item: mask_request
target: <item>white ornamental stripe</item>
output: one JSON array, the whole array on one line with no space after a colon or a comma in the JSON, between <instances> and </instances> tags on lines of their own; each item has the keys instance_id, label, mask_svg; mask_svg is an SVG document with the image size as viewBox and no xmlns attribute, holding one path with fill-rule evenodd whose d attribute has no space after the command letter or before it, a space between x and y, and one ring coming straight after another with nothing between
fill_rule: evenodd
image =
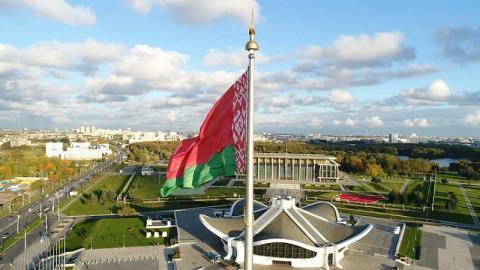
<instances>
[{"instance_id":1,"label":"white ornamental stripe","mask_svg":"<svg viewBox=\"0 0 480 270\"><path fill-rule=\"evenodd\" d=\"M240 79L235 83L234 87L235 91L233 101L233 111L234 117L232 125L232 130L234 143L234 147L236 151L236 156L237 172L242 173L245 171L246 163L246 132L247 92L247 73L244 73Z\"/></svg>"}]
</instances>

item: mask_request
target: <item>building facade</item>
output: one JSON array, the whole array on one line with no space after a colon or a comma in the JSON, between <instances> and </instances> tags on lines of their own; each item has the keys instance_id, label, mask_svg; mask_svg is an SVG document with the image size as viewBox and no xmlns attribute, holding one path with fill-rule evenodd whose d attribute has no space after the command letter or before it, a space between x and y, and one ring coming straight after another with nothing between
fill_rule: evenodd
<instances>
[{"instance_id":1,"label":"building facade","mask_svg":"<svg viewBox=\"0 0 480 270\"><path fill-rule=\"evenodd\" d=\"M288 182L302 184L329 183L337 183L339 179L339 165L335 160L336 158L332 156L301 154L277 153L255 153L254 158L254 164L255 180L261 182L279 182L283 183Z\"/></svg>"}]
</instances>

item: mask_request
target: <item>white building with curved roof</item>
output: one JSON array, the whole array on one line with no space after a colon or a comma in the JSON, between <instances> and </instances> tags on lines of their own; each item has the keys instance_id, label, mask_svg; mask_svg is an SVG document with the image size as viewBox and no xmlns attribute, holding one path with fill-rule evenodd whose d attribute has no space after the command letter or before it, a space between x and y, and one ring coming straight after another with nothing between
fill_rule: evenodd
<instances>
[{"instance_id":1,"label":"white building with curved roof","mask_svg":"<svg viewBox=\"0 0 480 270\"><path fill-rule=\"evenodd\" d=\"M318 202L301 208L297 207L293 198L273 197L270 206L255 202L254 207L255 222L253 226L253 242L254 248L253 260L254 264L264 265L283 264L301 268L321 267L328 270L331 266L340 267L340 262L349 245L359 240L368 234L374 226L370 224L359 226L351 226L343 223L337 209L333 204L326 202ZM244 259L244 222L243 215L244 203L243 199L239 199L232 206L229 212L222 218L215 218L200 214L200 219L203 225L221 239L227 254L225 258L242 264Z\"/></svg>"}]
</instances>

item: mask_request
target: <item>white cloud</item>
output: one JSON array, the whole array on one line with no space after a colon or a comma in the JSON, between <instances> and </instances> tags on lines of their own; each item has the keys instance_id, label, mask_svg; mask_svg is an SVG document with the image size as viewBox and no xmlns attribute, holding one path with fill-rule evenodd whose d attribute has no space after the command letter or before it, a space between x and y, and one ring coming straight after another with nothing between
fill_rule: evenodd
<instances>
[{"instance_id":1,"label":"white cloud","mask_svg":"<svg viewBox=\"0 0 480 270\"><path fill-rule=\"evenodd\" d=\"M415 123L410 119L406 119L402 122L405 127L414 127Z\"/></svg>"},{"instance_id":2,"label":"white cloud","mask_svg":"<svg viewBox=\"0 0 480 270\"><path fill-rule=\"evenodd\" d=\"M396 32L381 32L372 36L364 34L356 36L344 35L337 37L331 47L323 47L316 45L310 45L303 49L302 54L304 59L326 59L333 60L339 63L354 65L372 65L396 61L413 59L415 56L413 49L404 45L404 37L402 33Z\"/></svg>"},{"instance_id":3,"label":"white cloud","mask_svg":"<svg viewBox=\"0 0 480 270\"><path fill-rule=\"evenodd\" d=\"M418 126L421 127L428 127L430 125L427 119L425 118L421 118L423 119L415 119L417 123Z\"/></svg>"},{"instance_id":4,"label":"white cloud","mask_svg":"<svg viewBox=\"0 0 480 270\"><path fill-rule=\"evenodd\" d=\"M343 125L346 126L351 127L355 126L355 120L351 119L352 118L348 118L344 121L343 121L336 119L333 120L332 123L334 126L339 126Z\"/></svg>"},{"instance_id":5,"label":"white cloud","mask_svg":"<svg viewBox=\"0 0 480 270\"><path fill-rule=\"evenodd\" d=\"M426 88L420 89L414 89L414 88L402 91L399 95L410 104L413 105L422 104L426 103L447 101L451 95L451 92L446 82L442 79L436 79L429 84Z\"/></svg>"},{"instance_id":6,"label":"white cloud","mask_svg":"<svg viewBox=\"0 0 480 270\"><path fill-rule=\"evenodd\" d=\"M374 116L370 118L365 118L365 123L370 127L378 127L383 126L384 123L383 122L379 116Z\"/></svg>"},{"instance_id":7,"label":"white cloud","mask_svg":"<svg viewBox=\"0 0 480 270\"><path fill-rule=\"evenodd\" d=\"M421 128L429 127L430 125L428 119L424 118L416 118L414 119L407 119L403 120L402 124L406 127L410 127L409 128L417 126L418 127L423 127Z\"/></svg>"},{"instance_id":8,"label":"white cloud","mask_svg":"<svg viewBox=\"0 0 480 270\"><path fill-rule=\"evenodd\" d=\"M314 117L310 120L310 126L314 127L318 127L322 126L323 122L323 121L320 117L316 116Z\"/></svg>"},{"instance_id":9,"label":"white cloud","mask_svg":"<svg viewBox=\"0 0 480 270\"><path fill-rule=\"evenodd\" d=\"M152 7L154 1L152 0L125 0L126 3L135 11L139 13L146 14L148 14L150 11Z\"/></svg>"},{"instance_id":10,"label":"white cloud","mask_svg":"<svg viewBox=\"0 0 480 270\"><path fill-rule=\"evenodd\" d=\"M16 8L21 6L29 8L36 12L38 14L72 26L91 26L95 24L96 18L95 13L89 8L78 5L73 5L64 0L0 0L0 9L5 8Z\"/></svg>"},{"instance_id":11,"label":"white cloud","mask_svg":"<svg viewBox=\"0 0 480 270\"><path fill-rule=\"evenodd\" d=\"M354 126L355 126L355 121L349 118L345 120L344 125L346 126L351 126L349 127Z\"/></svg>"},{"instance_id":12,"label":"white cloud","mask_svg":"<svg viewBox=\"0 0 480 270\"><path fill-rule=\"evenodd\" d=\"M126 0L127 4L138 13L148 14L154 5L156 5L168 12L173 19L181 23L191 25L206 24L224 18L232 17L246 23L250 22L252 9L253 9L255 13L254 17L257 21L260 17L260 7L256 0L245 0L241 1L235 0L224 0L220 1L214 0Z\"/></svg>"},{"instance_id":13,"label":"white cloud","mask_svg":"<svg viewBox=\"0 0 480 270\"><path fill-rule=\"evenodd\" d=\"M243 49L236 50L223 51L215 50L209 50L205 56L203 62L206 66L211 67L223 67L246 68L248 65L248 61L247 52ZM260 65L266 64L272 61L277 61L282 60L286 57L280 55L272 57L265 55L261 52L257 52L255 56L256 63Z\"/></svg>"},{"instance_id":14,"label":"white cloud","mask_svg":"<svg viewBox=\"0 0 480 270\"><path fill-rule=\"evenodd\" d=\"M186 63L188 59L188 55L179 53L174 51L166 51L159 48L146 45L137 45L130 50L130 51L120 62L114 65L114 72L124 76L130 76L136 79L157 83L159 87L176 88L185 83L178 79L182 77L179 70L182 65Z\"/></svg>"},{"instance_id":15,"label":"white cloud","mask_svg":"<svg viewBox=\"0 0 480 270\"><path fill-rule=\"evenodd\" d=\"M82 43L81 53L85 59L95 62L111 62L118 59L122 55L126 48L123 44L119 43L108 43L100 42L94 39L88 38L83 45Z\"/></svg>"},{"instance_id":16,"label":"white cloud","mask_svg":"<svg viewBox=\"0 0 480 270\"><path fill-rule=\"evenodd\" d=\"M289 105L289 101L284 97L279 96L275 96L271 98L270 103L272 105L278 107L284 107Z\"/></svg>"},{"instance_id":17,"label":"white cloud","mask_svg":"<svg viewBox=\"0 0 480 270\"><path fill-rule=\"evenodd\" d=\"M121 56L125 49L124 45L117 43L105 43L97 41L93 39L88 39L84 42L75 43L49 42L34 44L24 49L19 49L13 46L6 44L0 44L0 74L22 73L21 77L36 75L40 76L39 70L48 68L51 69L58 69L55 71L80 71L86 73L97 71L99 64L117 61Z\"/></svg>"},{"instance_id":18,"label":"white cloud","mask_svg":"<svg viewBox=\"0 0 480 270\"><path fill-rule=\"evenodd\" d=\"M167 113L166 117L167 119L167 120L171 122L175 122L176 118L176 114L175 111L171 110Z\"/></svg>"},{"instance_id":19,"label":"white cloud","mask_svg":"<svg viewBox=\"0 0 480 270\"><path fill-rule=\"evenodd\" d=\"M474 126L479 125L480 123L480 110L479 110L467 115L464 120L467 124Z\"/></svg>"},{"instance_id":20,"label":"white cloud","mask_svg":"<svg viewBox=\"0 0 480 270\"><path fill-rule=\"evenodd\" d=\"M335 89L337 90L332 90L327 98L328 98L329 101L335 104L337 104L344 105L353 103L355 99L349 92L342 90Z\"/></svg>"}]
</instances>

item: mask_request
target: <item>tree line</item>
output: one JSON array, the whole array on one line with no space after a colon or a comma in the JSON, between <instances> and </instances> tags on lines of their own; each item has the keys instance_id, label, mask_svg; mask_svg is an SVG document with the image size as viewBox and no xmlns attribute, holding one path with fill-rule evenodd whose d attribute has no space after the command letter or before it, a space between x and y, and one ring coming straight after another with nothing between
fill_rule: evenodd
<instances>
[{"instance_id":1,"label":"tree line","mask_svg":"<svg viewBox=\"0 0 480 270\"><path fill-rule=\"evenodd\" d=\"M3 144L0 150L0 179L6 179L19 176L30 177L48 177L52 182L57 182L61 179L66 179L75 174L77 167L83 164L81 161L72 161L62 160L58 158L50 158L46 157L43 148L38 146L26 146L11 148Z\"/></svg>"},{"instance_id":2,"label":"tree line","mask_svg":"<svg viewBox=\"0 0 480 270\"><path fill-rule=\"evenodd\" d=\"M153 162L161 160L168 160L173 152L174 152L176 148L180 143L180 141L168 141L164 142L148 142L134 143L129 145L129 159L144 163Z\"/></svg>"},{"instance_id":3,"label":"tree line","mask_svg":"<svg viewBox=\"0 0 480 270\"><path fill-rule=\"evenodd\" d=\"M364 174L375 177L402 175L407 175L412 176L427 173L439 169L435 164L425 159L416 159L400 160L395 153L395 149L388 147L375 147L371 146L365 147L359 147L359 149L352 148L352 146L344 147L313 143L297 142L280 143L268 142L257 142L254 149L258 152L284 152L306 154L318 154L331 155L336 157L336 161L341 165L340 170L350 173Z\"/></svg>"},{"instance_id":4,"label":"tree line","mask_svg":"<svg viewBox=\"0 0 480 270\"><path fill-rule=\"evenodd\" d=\"M336 156L338 162L341 166L341 170L349 173L362 174L377 177L402 175L411 176L424 175L430 172L442 170L437 164L427 159L433 158L444 157L457 158L467 156L474 157L479 150L464 146L441 145L395 144L363 144L329 143L318 141L302 142L298 141L280 142L255 142L255 151L265 153L278 153L319 154ZM129 155L130 159L141 162L154 162L162 159L167 161L180 142L150 142L134 143L129 146ZM449 169L469 178L479 178L480 162L462 161L452 165ZM409 160L402 160L398 158L398 154L411 156ZM460 156L460 150L466 151Z\"/></svg>"}]
</instances>

